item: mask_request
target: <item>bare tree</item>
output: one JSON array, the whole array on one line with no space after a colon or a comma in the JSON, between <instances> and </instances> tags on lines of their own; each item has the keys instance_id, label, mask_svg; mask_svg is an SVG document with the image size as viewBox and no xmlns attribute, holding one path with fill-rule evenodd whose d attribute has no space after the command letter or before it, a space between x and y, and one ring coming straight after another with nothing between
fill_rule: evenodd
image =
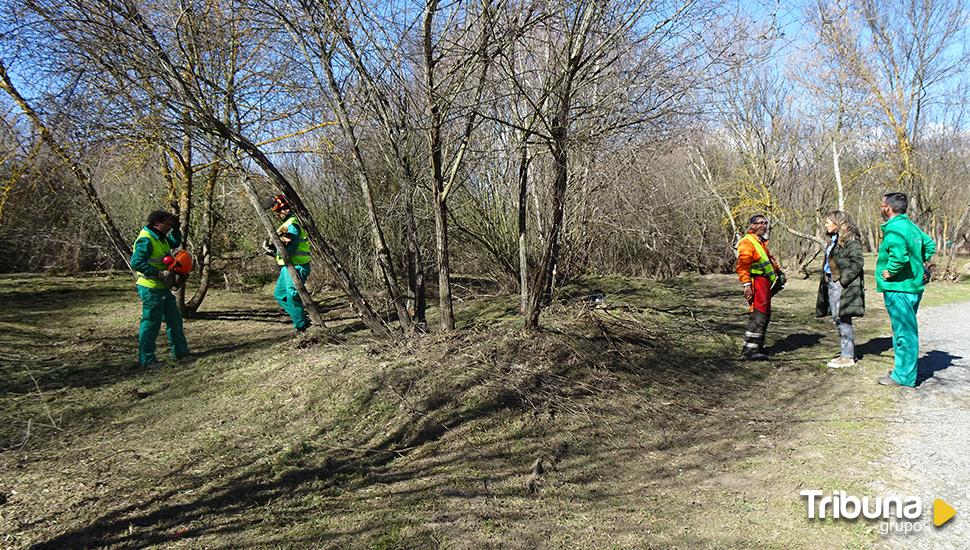
<instances>
[{"instance_id":1,"label":"bare tree","mask_svg":"<svg viewBox=\"0 0 970 550\"><path fill-rule=\"evenodd\" d=\"M371 105L379 109L377 114L385 130L391 131L387 104L362 59L350 31L349 14L344 11L338 12L336 7L299 0L285 10L272 4L266 6L290 35L292 42L302 54L303 66L315 84L317 92L327 98L338 123L351 158L356 180L361 192L368 218L371 236L382 280L405 335L411 333L414 321L400 288L392 255L374 197L372 175L373 170L369 167L359 139L360 130L352 114L347 91L341 84L335 66L339 54L337 47L342 44L347 57L361 78L361 86L372 101Z\"/></svg>"},{"instance_id":2,"label":"bare tree","mask_svg":"<svg viewBox=\"0 0 970 550\"><path fill-rule=\"evenodd\" d=\"M521 46L508 51L527 60L503 58L503 76L508 79L512 97L521 97L526 109L517 116L505 118L507 123L516 126L523 134L522 144L534 143L544 150L543 162L548 164L547 188L534 190L534 199L545 196L548 207L536 209L537 220L542 220L545 227L539 233L540 249L528 283L525 323L526 329L537 329L544 298L548 300L559 261L572 165L580 162L570 154L583 150L576 145L637 128L659 128L665 120L675 119L689 92L698 92L724 72L725 60L734 55L728 38L736 35L732 32L713 38L692 35L692 26L720 18L719 5L687 1L682 3L550 3L528 4L522 10L536 13L535 19L525 18L530 31L522 33ZM524 197L522 184L526 182L527 169L540 159L520 156L519 197ZM595 162L595 155L585 161Z\"/></svg>"},{"instance_id":3,"label":"bare tree","mask_svg":"<svg viewBox=\"0 0 970 550\"><path fill-rule=\"evenodd\" d=\"M17 89L12 82L2 60L0 60L0 88L9 95L31 121L43 140L52 151L66 163L75 179L84 192L90 204L94 210L102 227L123 263L130 268L131 245L122 238L106 206L98 194L93 184L91 174L68 149L59 142L38 114Z\"/></svg>"},{"instance_id":4,"label":"bare tree","mask_svg":"<svg viewBox=\"0 0 970 550\"><path fill-rule=\"evenodd\" d=\"M493 7L490 0L481 0L478 10L463 10L464 20L454 37L440 29L437 20L443 8L439 0L425 0L422 25L423 83L422 89L426 121L426 136L429 153L431 186L434 200L436 246L438 270L439 325L442 330L454 330L455 324L452 300L450 256L448 225L448 200L458 183L474 130L479 121L478 107L481 102L494 56L492 40L495 32L493 25ZM464 119L457 132L452 148L452 155L447 155L446 120L453 117ZM459 96L464 95L466 89L471 108L460 112L453 112ZM456 44L459 55L455 56L446 44Z\"/></svg>"},{"instance_id":5,"label":"bare tree","mask_svg":"<svg viewBox=\"0 0 970 550\"><path fill-rule=\"evenodd\" d=\"M76 0L68 3L49 3L31 2L34 11L41 17L93 65L100 65L122 78L133 73L147 76L143 79L125 81L128 86L145 86L146 81L159 88L142 89L164 103L175 120L181 120L183 112L190 113L190 123L205 134L231 142L265 172L278 190L287 196L294 211L300 218L313 243L321 253L324 261L344 289L354 309L369 328L379 335L388 336L392 334L385 324L373 311L348 270L343 265L332 246L320 231L299 194L276 165L254 140L246 136L237 100L234 108L233 125L228 124L217 115L211 103L214 98L227 98L224 84L216 78L216 72L186 75L191 65L177 63L173 56L180 51L166 48L155 32L163 27L153 28L134 1L104 2L97 0ZM211 10L194 16L213 18L206 30L214 36L234 29L221 25L218 12ZM236 43L233 36L224 40L229 48ZM103 55L105 47L112 47L112 56ZM265 94L267 90L258 90L258 94ZM84 14L75 18L69 14ZM256 62L252 56L248 61ZM195 67L200 71L205 67Z\"/></svg>"},{"instance_id":6,"label":"bare tree","mask_svg":"<svg viewBox=\"0 0 970 550\"><path fill-rule=\"evenodd\" d=\"M927 192L925 178L919 166L918 155L930 107L946 93L948 83L960 76L970 57L970 52L960 46L966 35L966 8L964 0L947 0L914 3L902 0L879 1L875 0L819 0L813 21L821 46L829 50L831 59L838 60L841 71L864 87L870 106L892 138L897 160L897 184L913 197L913 215L930 214L936 206Z\"/></svg>"}]
</instances>

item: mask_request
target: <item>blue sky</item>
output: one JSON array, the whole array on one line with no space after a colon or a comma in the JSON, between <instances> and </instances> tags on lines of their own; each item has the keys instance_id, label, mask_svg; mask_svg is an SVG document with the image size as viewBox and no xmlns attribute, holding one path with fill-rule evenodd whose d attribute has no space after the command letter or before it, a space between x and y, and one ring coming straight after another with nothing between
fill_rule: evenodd
<instances>
[{"instance_id":1,"label":"blue sky","mask_svg":"<svg viewBox=\"0 0 970 550\"><path fill-rule=\"evenodd\" d=\"M779 38L774 55L767 63L780 75L785 76L799 68L795 65L799 51L808 47L811 43L810 31L803 26L805 10L814 6L815 0L774 1L770 0L728 0L727 6L741 16L745 16L754 21L765 25L773 21ZM34 74L26 60L18 58L16 47L10 48L10 41L0 41L0 45L8 49L0 49L0 55L4 60L15 84L28 99L46 92L45 82ZM17 23L4 13L0 13L0 34L8 35ZM10 11L9 6L0 9ZM1 100L3 105L8 105L7 101ZM961 84L965 79L957 78Z\"/></svg>"}]
</instances>

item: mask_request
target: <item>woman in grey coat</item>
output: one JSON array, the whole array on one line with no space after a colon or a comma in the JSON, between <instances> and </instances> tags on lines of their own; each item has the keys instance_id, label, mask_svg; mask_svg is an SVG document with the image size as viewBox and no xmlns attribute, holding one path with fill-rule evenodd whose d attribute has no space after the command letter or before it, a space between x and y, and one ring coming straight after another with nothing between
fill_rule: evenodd
<instances>
[{"instance_id":1,"label":"woman in grey coat","mask_svg":"<svg viewBox=\"0 0 970 550\"><path fill-rule=\"evenodd\" d=\"M864 315L865 303L863 271L864 265L863 251L860 239L860 232L849 216L845 212L836 210L827 213L823 218L825 230L830 239L825 251L825 255L819 287L816 308L816 316L831 316L839 333L841 346L840 355L828 363L829 368L841 368L855 365L854 333L852 319Z\"/></svg>"}]
</instances>

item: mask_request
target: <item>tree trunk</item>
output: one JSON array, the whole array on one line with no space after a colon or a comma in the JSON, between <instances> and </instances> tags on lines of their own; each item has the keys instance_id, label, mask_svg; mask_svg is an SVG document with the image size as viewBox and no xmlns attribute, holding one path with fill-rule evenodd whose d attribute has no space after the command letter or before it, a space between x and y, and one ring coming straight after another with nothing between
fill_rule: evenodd
<instances>
[{"instance_id":1,"label":"tree trunk","mask_svg":"<svg viewBox=\"0 0 970 550\"><path fill-rule=\"evenodd\" d=\"M402 133L392 120L390 104L384 88L370 71L353 39L349 21L337 13L336 6L331 6L326 12L334 31L345 48L345 54L361 78L359 86L376 112L394 159L404 172L405 216L402 233L407 256L407 290L402 299L392 257L373 204L368 175L346 104L333 69L333 54L335 46L318 25L312 25L314 39L327 76L326 88L314 72L319 87L328 89L341 127L354 153L354 160L361 177L360 184L366 201L372 228L372 235L378 255L378 265L381 270L385 285L397 311L403 331L411 334L415 328L426 330L426 293L419 235L414 216L414 194L417 189L417 181L408 159L402 154L401 147L404 140ZM305 34L287 21L286 26L300 44ZM310 60L310 53L304 48L304 53Z\"/></svg>"},{"instance_id":2,"label":"tree trunk","mask_svg":"<svg viewBox=\"0 0 970 550\"><path fill-rule=\"evenodd\" d=\"M197 248L198 252L195 257L196 270L200 273L199 283L193 296L185 305L184 314L191 317L197 312L207 293L211 274L211 245L214 228L213 197L216 184L221 171L221 166L217 161L212 167L207 177L205 186L203 190L200 244Z\"/></svg>"},{"instance_id":3,"label":"tree trunk","mask_svg":"<svg viewBox=\"0 0 970 550\"><path fill-rule=\"evenodd\" d=\"M172 168L173 156L166 145L161 145L160 150L161 155L159 163L162 177L166 183L168 188L167 200L171 211L177 213L179 209L178 191Z\"/></svg>"},{"instance_id":4,"label":"tree trunk","mask_svg":"<svg viewBox=\"0 0 970 550\"><path fill-rule=\"evenodd\" d=\"M329 329L325 324L291 259L278 235L276 226L262 207L261 201L257 191L249 176L242 167L237 165L245 190L250 201L257 213L257 216L263 225L284 262L284 269L288 270L290 276L296 287L301 300L312 323L321 327L329 333Z\"/></svg>"},{"instance_id":5,"label":"tree trunk","mask_svg":"<svg viewBox=\"0 0 970 550\"><path fill-rule=\"evenodd\" d=\"M565 144L566 131L564 127L559 127L553 146L553 160L554 178L552 201L552 217L549 227L549 233L545 241L540 261L537 266L529 288L529 298L525 315L525 330L536 330L539 326L539 320L544 294L551 283L551 279L557 260L556 256L558 248L557 244L561 231L568 174L567 159Z\"/></svg>"},{"instance_id":6,"label":"tree trunk","mask_svg":"<svg viewBox=\"0 0 970 550\"><path fill-rule=\"evenodd\" d=\"M527 202L529 166L528 145L528 134L523 136L520 152L518 176L519 191L518 198L518 242L520 289L520 313L525 314L528 308L528 275L529 271L528 264L527 235Z\"/></svg>"},{"instance_id":7,"label":"tree trunk","mask_svg":"<svg viewBox=\"0 0 970 550\"><path fill-rule=\"evenodd\" d=\"M836 139L833 139L832 144L832 155L833 167L836 184L837 196L838 210L843 211L845 210L844 192L840 167L840 156L838 150Z\"/></svg>"},{"instance_id":8,"label":"tree trunk","mask_svg":"<svg viewBox=\"0 0 970 550\"><path fill-rule=\"evenodd\" d=\"M426 312L426 293L424 279L423 261L420 248L420 239L414 213L414 198L415 188L405 191L405 225L403 229L407 254L408 278L408 285L407 308L416 328L423 331L427 329Z\"/></svg>"},{"instance_id":9,"label":"tree trunk","mask_svg":"<svg viewBox=\"0 0 970 550\"><path fill-rule=\"evenodd\" d=\"M377 254L378 264L385 287L397 313L402 332L409 335L412 331L412 320L404 300L401 295L392 257L384 235L375 204L367 170L355 131L351 124L349 112L344 102L343 92L340 88L333 70L331 52L323 51L325 57L323 63L332 100L331 102L338 119L341 129L350 148L357 173L356 178L360 187L369 220L372 240ZM324 44L320 48L327 48Z\"/></svg>"},{"instance_id":10,"label":"tree trunk","mask_svg":"<svg viewBox=\"0 0 970 550\"><path fill-rule=\"evenodd\" d=\"M438 264L439 328L446 331L455 329L450 279L449 252L447 229L447 198L443 163L442 138L443 117L437 94L435 71L436 63L433 47L433 19L438 6L438 0L427 0L423 20L423 50L425 66L425 81L427 97L426 114L430 123L427 133L430 156L432 185L435 207L435 223L436 249Z\"/></svg>"},{"instance_id":11,"label":"tree trunk","mask_svg":"<svg viewBox=\"0 0 970 550\"><path fill-rule=\"evenodd\" d=\"M191 219L191 205L193 182L192 142L188 126L186 124L180 158L178 163L181 186L178 203L178 209L176 213L179 217L180 223L180 231L182 235L182 249L189 250ZM186 288L183 284L176 292L177 305L182 313L186 312ZM186 119L189 114L185 113Z\"/></svg>"},{"instance_id":12,"label":"tree trunk","mask_svg":"<svg viewBox=\"0 0 970 550\"><path fill-rule=\"evenodd\" d=\"M568 63L562 79L561 88L555 91L556 101L549 126L550 130L549 145L553 162L552 220L550 221L548 237L542 247L542 253L529 289L529 298L525 315L525 329L529 331L538 329L543 295L547 289L552 289L552 281L558 261L559 243L562 231L568 175L567 150L573 84L580 66L586 42L594 17L595 8L591 3L583 6L581 19L574 35L570 36L569 54Z\"/></svg>"},{"instance_id":13,"label":"tree trunk","mask_svg":"<svg viewBox=\"0 0 970 550\"><path fill-rule=\"evenodd\" d=\"M449 252L449 245L447 225L447 203L438 197L436 192L435 209L435 229L438 266L439 326L441 330L453 330L455 326L450 279Z\"/></svg>"},{"instance_id":14,"label":"tree trunk","mask_svg":"<svg viewBox=\"0 0 970 550\"><path fill-rule=\"evenodd\" d=\"M952 226L952 239L945 232L942 245L942 247L937 248L947 254L947 262L943 272L944 276L948 277L952 275L952 266L957 252L961 244L957 241L970 213L970 206L968 206L962 214L958 222ZM952 244L951 248L947 253L946 246L948 239Z\"/></svg>"}]
</instances>

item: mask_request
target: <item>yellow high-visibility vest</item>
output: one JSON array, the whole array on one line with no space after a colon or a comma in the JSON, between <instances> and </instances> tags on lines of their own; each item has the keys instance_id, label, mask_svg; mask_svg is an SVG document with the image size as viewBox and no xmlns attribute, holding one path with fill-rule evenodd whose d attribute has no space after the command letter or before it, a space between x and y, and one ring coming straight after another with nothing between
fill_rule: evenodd
<instances>
[{"instance_id":1,"label":"yellow high-visibility vest","mask_svg":"<svg viewBox=\"0 0 970 550\"><path fill-rule=\"evenodd\" d=\"M167 268L162 260L171 250L171 246L166 239L158 239L149 231L143 228L139 233L133 245L133 253L138 240L144 237L149 239L152 246L151 254L149 259L148 264L163 272ZM136 284L145 287L155 289L164 289L169 287L161 279L155 278L150 278L139 272Z\"/></svg>"},{"instance_id":2,"label":"yellow high-visibility vest","mask_svg":"<svg viewBox=\"0 0 970 550\"><path fill-rule=\"evenodd\" d=\"M750 273L752 276L759 275L768 277L771 284L773 284L777 278L777 275L766 251L759 238L752 233L747 233L743 239L748 239L752 244L759 255L758 261L752 264L750 268Z\"/></svg>"},{"instance_id":3,"label":"yellow high-visibility vest","mask_svg":"<svg viewBox=\"0 0 970 550\"><path fill-rule=\"evenodd\" d=\"M297 246L296 251L290 258L293 265L303 265L311 262L310 249L310 243L305 230L301 225L297 224L298 234L296 238ZM286 220L277 230L278 235L285 235L289 234L290 226L298 222L296 216L289 216ZM276 257L278 265L283 266L284 262L281 256L277 253Z\"/></svg>"}]
</instances>

